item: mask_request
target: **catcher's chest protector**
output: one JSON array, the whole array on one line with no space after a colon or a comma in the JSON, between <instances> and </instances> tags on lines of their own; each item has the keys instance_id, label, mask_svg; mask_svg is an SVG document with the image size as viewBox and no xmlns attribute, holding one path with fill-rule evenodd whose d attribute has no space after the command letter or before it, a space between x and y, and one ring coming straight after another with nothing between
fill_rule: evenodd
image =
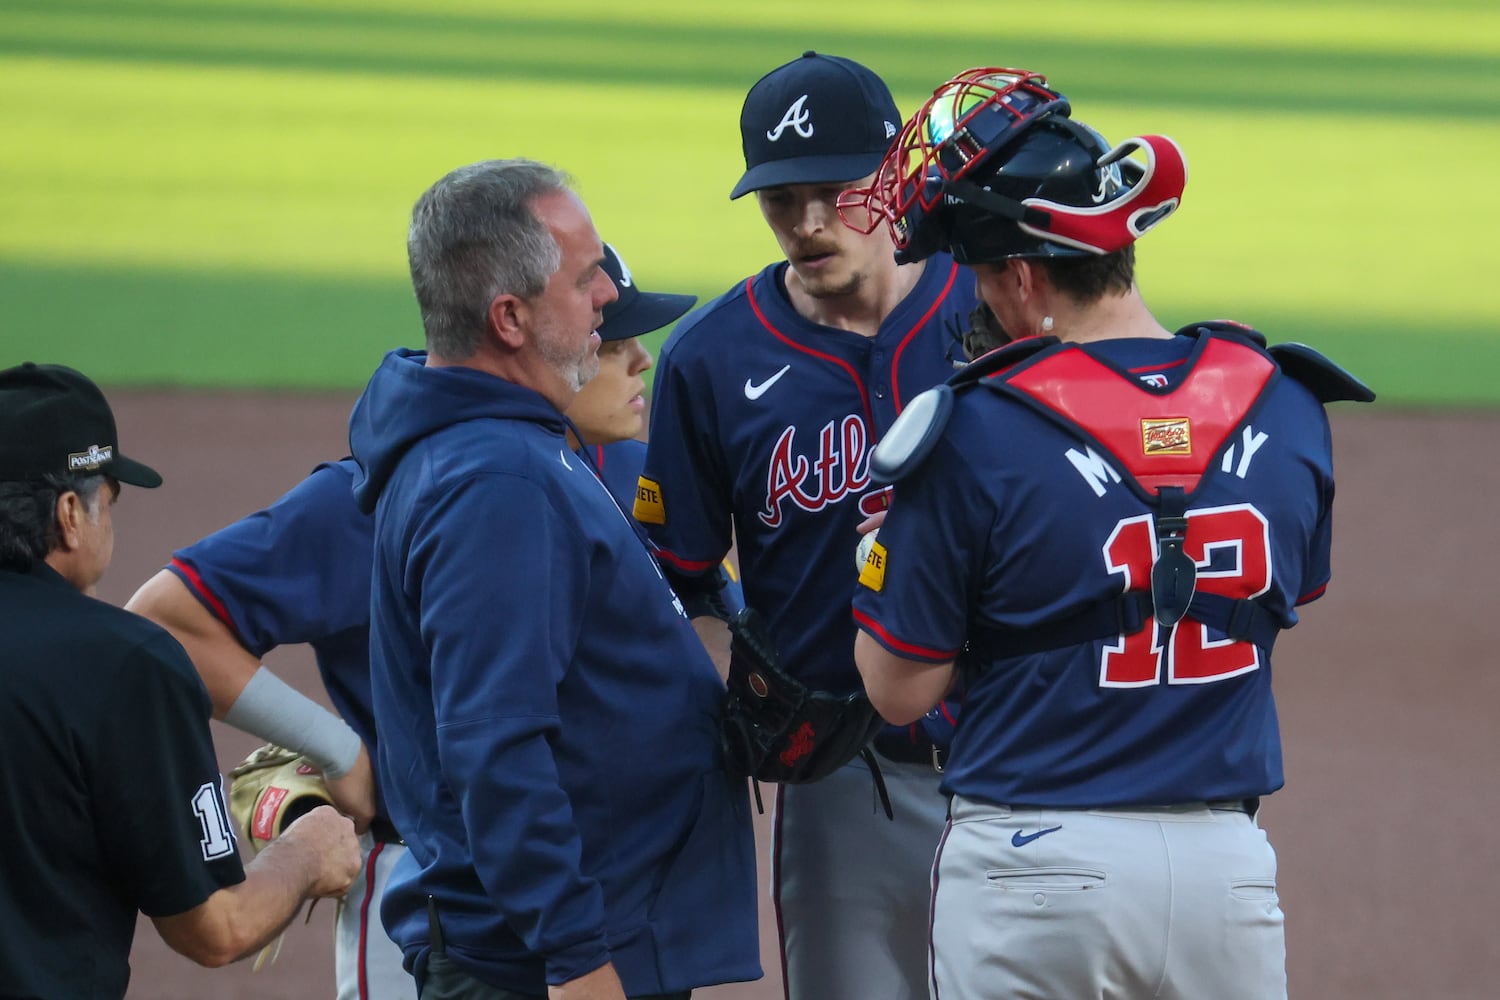
<instances>
[{"instance_id":1,"label":"catcher's chest protector","mask_svg":"<svg viewBox=\"0 0 1500 1000\"><path fill-rule=\"evenodd\" d=\"M1149 509L1159 550L1150 571L1149 588L1084 610L1019 637L985 629L1014 652L1047 649L1114 634L1122 624L1154 616L1161 626L1170 628L1187 615L1234 638L1251 640L1268 651L1283 623L1251 599L1233 600L1197 591L1197 564L1186 553L1189 501L1219 467L1224 449L1235 441L1280 373L1274 359L1241 338L1203 329L1198 346L1187 360L1187 374L1175 385L1150 386L1097 360L1077 345L1052 345L977 381L977 385L1016 397L1114 459L1129 485ZM991 648L988 639L977 635L970 642L977 649Z\"/></svg>"},{"instance_id":2,"label":"catcher's chest protector","mask_svg":"<svg viewBox=\"0 0 1500 1000\"><path fill-rule=\"evenodd\" d=\"M1046 352L981 381L984 386L1019 397L1069 429L1088 438L1114 458L1133 481L1136 492L1152 504L1166 487L1193 494L1216 465L1215 460L1253 413L1278 370L1271 358L1247 344L1209 333L1183 381L1171 389L1155 389L1118 372L1074 346Z\"/></svg>"}]
</instances>

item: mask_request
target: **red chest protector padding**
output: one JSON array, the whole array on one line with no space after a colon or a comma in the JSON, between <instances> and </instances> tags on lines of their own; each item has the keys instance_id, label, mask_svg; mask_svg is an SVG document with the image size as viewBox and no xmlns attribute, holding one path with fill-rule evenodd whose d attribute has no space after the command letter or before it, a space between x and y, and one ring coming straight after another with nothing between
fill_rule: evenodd
<instances>
[{"instance_id":1,"label":"red chest protector padding","mask_svg":"<svg viewBox=\"0 0 1500 1000\"><path fill-rule=\"evenodd\" d=\"M1192 493L1226 442L1246 420L1278 368L1269 357L1245 343L1208 334L1185 380L1168 392L1155 392L1139 381L1121 374L1072 345L992 376L1064 422L1093 438L1111 453L1146 493L1155 494L1168 485Z\"/></svg>"},{"instance_id":2,"label":"red chest protector padding","mask_svg":"<svg viewBox=\"0 0 1500 1000\"><path fill-rule=\"evenodd\" d=\"M1223 448L1249 419L1278 375L1278 365L1267 353L1239 335L1199 327L1200 343L1188 359L1189 373L1171 390L1157 390L1095 359L1077 345L1050 344L979 380L982 386L1020 398L1065 427L1098 443L1126 471L1131 488L1150 505L1161 549L1149 588L1086 608L1066 618L1024 630L982 628L970 633L970 647L982 661L1025 654L1136 631L1154 615L1167 626L1186 614L1229 635L1270 649L1279 630L1287 625L1252 600L1235 600L1195 591L1193 563L1181 554L1188 499L1217 468Z\"/></svg>"}]
</instances>

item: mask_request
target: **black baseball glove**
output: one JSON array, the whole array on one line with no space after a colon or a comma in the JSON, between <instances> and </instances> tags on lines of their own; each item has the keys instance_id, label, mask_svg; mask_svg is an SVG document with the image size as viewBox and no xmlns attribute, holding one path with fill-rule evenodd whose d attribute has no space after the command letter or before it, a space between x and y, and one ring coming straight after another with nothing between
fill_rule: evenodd
<instances>
[{"instance_id":1,"label":"black baseball glove","mask_svg":"<svg viewBox=\"0 0 1500 1000\"><path fill-rule=\"evenodd\" d=\"M818 781L864 752L883 722L862 691L842 696L811 689L782 670L761 616L747 608L729 620L732 635L729 676L721 728L726 764L731 774L769 782L794 784Z\"/></svg>"}]
</instances>

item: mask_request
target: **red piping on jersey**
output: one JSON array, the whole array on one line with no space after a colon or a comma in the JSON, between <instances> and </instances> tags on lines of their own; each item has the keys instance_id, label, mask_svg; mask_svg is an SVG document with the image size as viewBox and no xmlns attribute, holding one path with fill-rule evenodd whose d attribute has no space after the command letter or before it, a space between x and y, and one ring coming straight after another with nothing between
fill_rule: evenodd
<instances>
[{"instance_id":1,"label":"red piping on jersey","mask_svg":"<svg viewBox=\"0 0 1500 1000\"><path fill-rule=\"evenodd\" d=\"M238 636L238 630L223 603L207 586L193 567L174 556L170 564L186 577L189 583L218 619Z\"/></svg>"},{"instance_id":2,"label":"red piping on jersey","mask_svg":"<svg viewBox=\"0 0 1500 1000\"><path fill-rule=\"evenodd\" d=\"M1145 372L1161 371L1180 366L1186 363L1187 359L1185 358L1174 361L1158 365L1150 365L1127 369L1130 374L1139 374Z\"/></svg>"},{"instance_id":3,"label":"red piping on jersey","mask_svg":"<svg viewBox=\"0 0 1500 1000\"><path fill-rule=\"evenodd\" d=\"M944 288L921 318L903 337L893 356L891 367L891 383L892 395L896 413L900 414L903 404L899 388L899 359L913 337L932 317L949 295L958 272L958 265L951 262L949 276Z\"/></svg>"},{"instance_id":4,"label":"red piping on jersey","mask_svg":"<svg viewBox=\"0 0 1500 1000\"><path fill-rule=\"evenodd\" d=\"M1317 599L1325 593L1328 586L1327 581L1323 585L1318 587L1312 591L1298 598L1294 604L1301 605Z\"/></svg>"},{"instance_id":5,"label":"red piping on jersey","mask_svg":"<svg viewBox=\"0 0 1500 1000\"><path fill-rule=\"evenodd\" d=\"M937 662L945 662L954 660L959 650L942 651L907 643L894 637L885 629L867 615L855 608L853 615L857 623L863 628L880 638L883 643L900 653L911 654Z\"/></svg>"},{"instance_id":6,"label":"red piping on jersey","mask_svg":"<svg viewBox=\"0 0 1500 1000\"><path fill-rule=\"evenodd\" d=\"M792 348L840 367L847 373L859 391L868 428L874 430L874 422L867 391L862 381L852 366L841 359L812 349L796 342L775 328L761 310L755 298L752 277L746 280L746 289L747 299L757 318L768 332Z\"/></svg>"},{"instance_id":7,"label":"red piping on jersey","mask_svg":"<svg viewBox=\"0 0 1500 1000\"><path fill-rule=\"evenodd\" d=\"M679 557L665 549L657 548L656 555L661 559L671 564L675 568L690 575L704 572L716 564L713 560L703 561L689 560Z\"/></svg>"},{"instance_id":8,"label":"red piping on jersey","mask_svg":"<svg viewBox=\"0 0 1500 1000\"><path fill-rule=\"evenodd\" d=\"M369 994L367 967L367 941L369 933L369 908L375 894L377 871L377 860L385 845L383 841L375 841L366 859L365 884L364 898L361 902L360 913L357 975L358 981L358 995L361 1000L368 1000Z\"/></svg>"},{"instance_id":9,"label":"red piping on jersey","mask_svg":"<svg viewBox=\"0 0 1500 1000\"><path fill-rule=\"evenodd\" d=\"M957 721L949 711L946 700L939 703L938 707L941 713L950 725L957 726Z\"/></svg>"}]
</instances>

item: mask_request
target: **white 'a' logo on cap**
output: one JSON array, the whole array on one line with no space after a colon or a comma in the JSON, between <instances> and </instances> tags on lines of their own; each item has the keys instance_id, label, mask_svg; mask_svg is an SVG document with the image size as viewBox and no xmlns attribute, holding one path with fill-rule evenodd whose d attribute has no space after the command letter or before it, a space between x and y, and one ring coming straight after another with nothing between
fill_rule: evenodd
<instances>
[{"instance_id":1,"label":"white 'a' logo on cap","mask_svg":"<svg viewBox=\"0 0 1500 1000\"><path fill-rule=\"evenodd\" d=\"M777 125L766 133L768 140L772 142L778 141L782 134L788 127L792 127L801 138L811 138L815 131L810 120L810 112L804 107L809 95L805 93L795 101L786 111Z\"/></svg>"}]
</instances>

